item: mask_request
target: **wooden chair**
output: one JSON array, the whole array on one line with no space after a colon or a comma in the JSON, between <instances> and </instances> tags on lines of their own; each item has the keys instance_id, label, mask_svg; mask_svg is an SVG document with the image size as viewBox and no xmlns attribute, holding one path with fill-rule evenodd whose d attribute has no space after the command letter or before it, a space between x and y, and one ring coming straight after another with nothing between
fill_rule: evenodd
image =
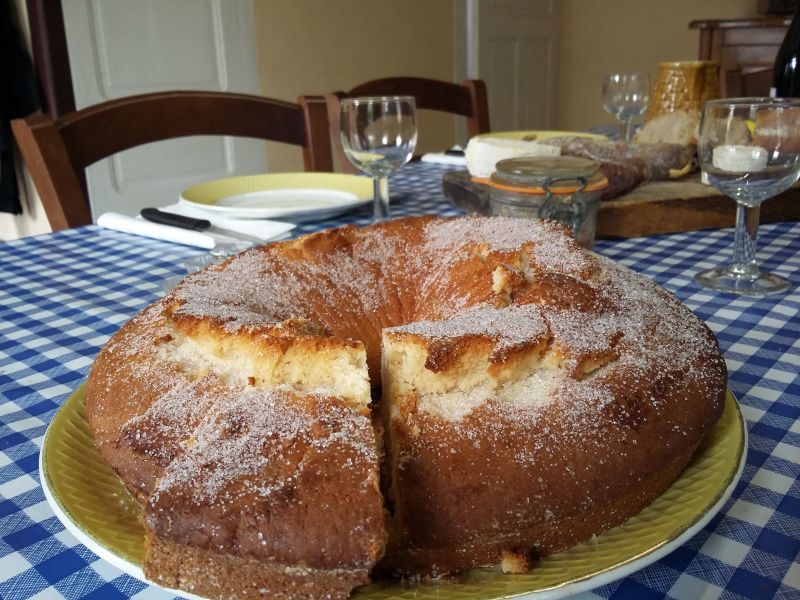
<instances>
[{"instance_id":1,"label":"wooden chair","mask_svg":"<svg viewBox=\"0 0 800 600\"><path fill-rule=\"evenodd\" d=\"M440 111L466 117L467 128L469 137L490 131L489 113L486 86L482 80L465 80L460 84L445 81L416 77L390 77L365 82L346 92L336 92L325 95L328 109L328 118L334 152L338 157L343 170L350 172L358 171L347 159L340 141L340 100L348 97L406 95L415 97L417 109Z\"/></svg>"},{"instance_id":2,"label":"wooden chair","mask_svg":"<svg viewBox=\"0 0 800 600\"><path fill-rule=\"evenodd\" d=\"M257 96L222 92L172 91L124 97L82 109L55 120L46 115L37 115L12 121L13 132L40 196L53 231L92 223L84 169L97 161L127 149L151 142L196 135L215 135L253 138L287 143L302 146L306 171L333 171L325 99L320 97L304 97L296 104Z\"/></svg>"}]
</instances>

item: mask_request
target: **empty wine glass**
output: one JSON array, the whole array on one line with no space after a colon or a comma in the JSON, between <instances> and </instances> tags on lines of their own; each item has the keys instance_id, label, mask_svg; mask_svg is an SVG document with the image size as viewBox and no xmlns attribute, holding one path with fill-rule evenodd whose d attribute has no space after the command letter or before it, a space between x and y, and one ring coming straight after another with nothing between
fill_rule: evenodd
<instances>
[{"instance_id":1,"label":"empty wine glass","mask_svg":"<svg viewBox=\"0 0 800 600\"><path fill-rule=\"evenodd\" d=\"M605 110L615 116L620 122L620 139L627 141L631 140L632 130L632 123L635 118L645 113L650 99L650 78L648 73L616 73L608 76L603 85L603 103Z\"/></svg>"},{"instance_id":2,"label":"empty wine glass","mask_svg":"<svg viewBox=\"0 0 800 600\"><path fill-rule=\"evenodd\" d=\"M760 205L766 199L776 195L792 186L800 176L800 99L754 98L711 100L705 104L701 120L698 145L698 158L701 167L714 187L737 202L733 260L732 264L694 275L695 282L707 287L739 294L758 296L785 291L790 285L787 279L760 271L756 259L756 248Z\"/></svg>"},{"instance_id":3,"label":"empty wine glass","mask_svg":"<svg viewBox=\"0 0 800 600\"><path fill-rule=\"evenodd\" d=\"M373 177L374 183L374 216L375 222L389 218L389 197L387 176L410 160L416 145L417 133L415 102L412 96L345 98L341 103L341 138L345 153L350 161L361 170Z\"/></svg>"}]
</instances>

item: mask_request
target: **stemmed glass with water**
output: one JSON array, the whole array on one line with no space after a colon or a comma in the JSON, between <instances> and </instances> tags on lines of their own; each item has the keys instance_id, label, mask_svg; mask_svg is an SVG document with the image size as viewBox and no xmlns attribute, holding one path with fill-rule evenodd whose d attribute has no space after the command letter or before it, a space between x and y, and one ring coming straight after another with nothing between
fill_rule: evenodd
<instances>
[{"instance_id":1,"label":"stemmed glass with water","mask_svg":"<svg viewBox=\"0 0 800 600\"><path fill-rule=\"evenodd\" d=\"M620 121L620 140L627 141L631 140L633 120L646 112L650 98L650 78L648 73L616 73L608 76L603 85L603 103L605 110L615 116Z\"/></svg>"},{"instance_id":2,"label":"stemmed glass with water","mask_svg":"<svg viewBox=\"0 0 800 600\"><path fill-rule=\"evenodd\" d=\"M756 260L756 248L760 206L763 201L782 192L792 186L800 176L800 99L754 98L711 100L704 105L700 127L698 145L698 160L710 183L737 203L733 260L731 264L694 275L694 280L706 287L739 294L758 296L786 291L790 285L787 279L761 271Z\"/></svg>"},{"instance_id":3,"label":"stemmed glass with water","mask_svg":"<svg viewBox=\"0 0 800 600\"><path fill-rule=\"evenodd\" d=\"M350 161L358 168L374 178L374 215L375 221L387 219L390 213L389 206L388 175L409 161L416 146L417 133L415 99L410 96L387 96L381 97L350 98L341 100L341 139L345 153Z\"/></svg>"}]
</instances>

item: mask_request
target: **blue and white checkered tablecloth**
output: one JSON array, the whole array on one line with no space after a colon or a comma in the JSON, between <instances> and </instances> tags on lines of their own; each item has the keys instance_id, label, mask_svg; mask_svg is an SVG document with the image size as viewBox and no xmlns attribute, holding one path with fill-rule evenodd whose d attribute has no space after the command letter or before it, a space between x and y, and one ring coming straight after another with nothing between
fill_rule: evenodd
<instances>
[{"instance_id":1,"label":"blue and white checkered tablecloth","mask_svg":"<svg viewBox=\"0 0 800 600\"><path fill-rule=\"evenodd\" d=\"M46 429L58 408L86 376L94 356L119 326L161 294L160 282L182 272L182 261L200 253L197 249L124 234L90 226L0 244L0 538L0 599L34 598L169 598L170 594L123 574L78 543L61 525L45 501L38 472L38 455ZM795 286L785 295L764 299L743 298L701 289L690 279L693 272L727 261L732 239L732 230L705 231L596 243L596 250L644 274L670 290L709 324L720 340L730 373L730 386L738 398L748 425L749 445L743 477L721 512L695 537L659 561L630 576L580 596L584 599L800 598L800 300L800 222L761 226L759 256L766 269L789 277ZM409 165L391 178L395 215L460 214L441 195L441 166L418 163ZM350 222L365 224L372 220L368 208L336 219L300 227L298 233Z\"/></svg>"}]
</instances>

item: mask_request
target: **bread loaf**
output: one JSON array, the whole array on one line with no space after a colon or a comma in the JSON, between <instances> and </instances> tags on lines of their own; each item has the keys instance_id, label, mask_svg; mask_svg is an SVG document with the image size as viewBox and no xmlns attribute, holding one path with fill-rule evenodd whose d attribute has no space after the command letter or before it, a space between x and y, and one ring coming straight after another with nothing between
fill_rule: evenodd
<instances>
[{"instance_id":1,"label":"bread loaf","mask_svg":"<svg viewBox=\"0 0 800 600\"><path fill-rule=\"evenodd\" d=\"M666 143L686 145L696 145L698 138L699 122L700 116L698 111L677 110L656 117L646 123L636 131L632 140L636 143Z\"/></svg>"}]
</instances>

